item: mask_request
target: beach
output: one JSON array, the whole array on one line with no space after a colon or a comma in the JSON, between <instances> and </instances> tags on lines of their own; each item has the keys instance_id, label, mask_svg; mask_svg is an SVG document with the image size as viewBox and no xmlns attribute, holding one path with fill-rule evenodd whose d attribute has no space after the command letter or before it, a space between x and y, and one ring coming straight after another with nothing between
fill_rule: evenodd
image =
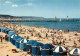
<instances>
[{"instance_id":1,"label":"beach","mask_svg":"<svg viewBox=\"0 0 80 56\"><path fill-rule=\"evenodd\" d=\"M0 23L0 27L2 27L9 28L13 30L20 36L27 39L32 40L37 40L35 41L40 42L44 44L45 44L49 43L55 46L62 46L67 47L69 51L74 48L77 47L79 47L80 49L80 33L73 31L75 32L70 32L69 30L61 31L63 30L58 30L47 28L36 26L31 27L23 25L9 23L7 22L2 22ZM8 42L3 39L3 42L0 42L0 56L7 56L5 55L14 56L32 56L26 52L20 50L13 45L8 41ZM5 37L6 34L0 32L0 36ZM19 52L16 53L12 52L12 49L15 49Z\"/></svg>"}]
</instances>

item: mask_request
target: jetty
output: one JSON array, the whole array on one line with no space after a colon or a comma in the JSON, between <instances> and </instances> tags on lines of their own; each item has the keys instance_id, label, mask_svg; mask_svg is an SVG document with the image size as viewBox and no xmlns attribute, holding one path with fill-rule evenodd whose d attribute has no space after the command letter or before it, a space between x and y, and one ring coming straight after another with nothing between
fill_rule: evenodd
<instances>
[{"instance_id":1,"label":"jetty","mask_svg":"<svg viewBox=\"0 0 80 56\"><path fill-rule=\"evenodd\" d=\"M31 19L21 19L15 18L17 19L0 19L0 22L59 22L59 21L62 22L75 21L80 21L77 19L67 19L69 20L65 19L56 19L58 20L52 19L42 19L44 20L40 19L33 19L35 20ZM60 20L61 20L62 21L60 21Z\"/></svg>"},{"instance_id":2,"label":"jetty","mask_svg":"<svg viewBox=\"0 0 80 56\"><path fill-rule=\"evenodd\" d=\"M30 20L18 19L0 19L0 22L58 22L54 20Z\"/></svg>"}]
</instances>

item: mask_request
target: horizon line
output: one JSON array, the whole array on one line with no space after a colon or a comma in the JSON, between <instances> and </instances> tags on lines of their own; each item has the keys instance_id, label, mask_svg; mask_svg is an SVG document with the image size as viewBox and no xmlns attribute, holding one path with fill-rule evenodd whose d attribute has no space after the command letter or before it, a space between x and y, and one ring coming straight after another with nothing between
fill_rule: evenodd
<instances>
[{"instance_id":1,"label":"horizon line","mask_svg":"<svg viewBox=\"0 0 80 56\"><path fill-rule=\"evenodd\" d=\"M55 15L54 17L49 17L37 16L29 16L32 17L38 17L49 18L55 18ZM15 15L5 14L0 14L0 15L4 15L15 16ZM71 18L80 18L80 17L69 17L68 15L68 19ZM67 16L65 17L58 17L56 16L58 18L67 18ZM20 16L22 17L26 17L27 16ZM19 16L18 16L16 15L17 17L21 17Z\"/></svg>"}]
</instances>

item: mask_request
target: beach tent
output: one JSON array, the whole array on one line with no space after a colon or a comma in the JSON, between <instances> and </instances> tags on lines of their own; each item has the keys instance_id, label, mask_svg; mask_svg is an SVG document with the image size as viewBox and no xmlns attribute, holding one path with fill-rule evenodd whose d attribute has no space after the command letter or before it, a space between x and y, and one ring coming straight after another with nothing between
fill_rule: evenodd
<instances>
[{"instance_id":1,"label":"beach tent","mask_svg":"<svg viewBox=\"0 0 80 56\"><path fill-rule=\"evenodd\" d=\"M41 51L40 50L42 45L43 47L43 44L38 42L37 42L33 44L32 47L32 55L39 55L37 56L41 55Z\"/></svg>"},{"instance_id":2,"label":"beach tent","mask_svg":"<svg viewBox=\"0 0 80 56\"><path fill-rule=\"evenodd\" d=\"M42 46L41 49L41 54L42 56L46 56L53 55L53 50L54 46L50 44L46 44Z\"/></svg>"},{"instance_id":3,"label":"beach tent","mask_svg":"<svg viewBox=\"0 0 80 56\"><path fill-rule=\"evenodd\" d=\"M20 37L15 41L15 45L18 49L20 46L20 41L25 38Z\"/></svg>"},{"instance_id":4,"label":"beach tent","mask_svg":"<svg viewBox=\"0 0 80 56\"><path fill-rule=\"evenodd\" d=\"M10 42L12 43L13 42L13 38L14 36L13 34L10 38Z\"/></svg>"},{"instance_id":5,"label":"beach tent","mask_svg":"<svg viewBox=\"0 0 80 56\"><path fill-rule=\"evenodd\" d=\"M3 28L2 32L5 33L6 33L6 30L10 28Z\"/></svg>"},{"instance_id":6,"label":"beach tent","mask_svg":"<svg viewBox=\"0 0 80 56\"><path fill-rule=\"evenodd\" d=\"M4 27L0 27L0 32L3 32Z\"/></svg>"},{"instance_id":7,"label":"beach tent","mask_svg":"<svg viewBox=\"0 0 80 56\"><path fill-rule=\"evenodd\" d=\"M25 38L21 40L20 41L20 45L19 49L22 50L26 47L26 43L29 41Z\"/></svg>"},{"instance_id":8,"label":"beach tent","mask_svg":"<svg viewBox=\"0 0 80 56\"><path fill-rule=\"evenodd\" d=\"M0 32L7 33L10 31L11 31L11 29L2 27L0 27Z\"/></svg>"},{"instance_id":9,"label":"beach tent","mask_svg":"<svg viewBox=\"0 0 80 56\"><path fill-rule=\"evenodd\" d=\"M14 31L12 30L8 28L8 29L5 30L5 33L8 34L10 30L11 31Z\"/></svg>"},{"instance_id":10,"label":"beach tent","mask_svg":"<svg viewBox=\"0 0 80 56\"><path fill-rule=\"evenodd\" d=\"M1 30L1 32L5 33L5 31L3 30L7 29L3 27Z\"/></svg>"},{"instance_id":11,"label":"beach tent","mask_svg":"<svg viewBox=\"0 0 80 56\"><path fill-rule=\"evenodd\" d=\"M16 33L14 32L16 31L11 30L13 31L9 31L8 35L10 36Z\"/></svg>"},{"instance_id":12,"label":"beach tent","mask_svg":"<svg viewBox=\"0 0 80 56\"><path fill-rule=\"evenodd\" d=\"M80 56L80 48L75 48L70 51L70 56Z\"/></svg>"},{"instance_id":13,"label":"beach tent","mask_svg":"<svg viewBox=\"0 0 80 56\"><path fill-rule=\"evenodd\" d=\"M11 35L13 36L12 40L12 44L15 45L15 41L21 37L16 34L13 34L15 35Z\"/></svg>"},{"instance_id":14,"label":"beach tent","mask_svg":"<svg viewBox=\"0 0 80 56\"><path fill-rule=\"evenodd\" d=\"M15 40L13 39L18 35L16 34L12 35L10 38L10 42L14 45L15 44Z\"/></svg>"},{"instance_id":15,"label":"beach tent","mask_svg":"<svg viewBox=\"0 0 80 56\"><path fill-rule=\"evenodd\" d=\"M33 44L37 41L33 40L29 40L26 44L26 51L29 51L29 49L31 54L32 50L31 52L32 49L32 44Z\"/></svg>"},{"instance_id":16,"label":"beach tent","mask_svg":"<svg viewBox=\"0 0 80 56\"><path fill-rule=\"evenodd\" d=\"M3 27L0 27L0 33L2 28Z\"/></svg>"},{"instance_id":17,"label":"beach tent","mask_svg":"<svg viewBox=\"0 0 80 56\"><path fill-rule=\"evenodd\" d=\"M15 31L9 31L8 35L9 37L9 42L10 40L12 35L16 34Z\"/></svg>"},{"instance_id":18,"label":"beach tent","mask_svg":"<svg viewBox=\"0 0 80 56\"><path fill-rule=\"evenodd\" d=\"M65 48L62 46L58 46L54 48L53 51L53 56L61 56L59 55L63 56L66 56L67 55L67 51L66 48Z\"/></svg>"}]
</instances>

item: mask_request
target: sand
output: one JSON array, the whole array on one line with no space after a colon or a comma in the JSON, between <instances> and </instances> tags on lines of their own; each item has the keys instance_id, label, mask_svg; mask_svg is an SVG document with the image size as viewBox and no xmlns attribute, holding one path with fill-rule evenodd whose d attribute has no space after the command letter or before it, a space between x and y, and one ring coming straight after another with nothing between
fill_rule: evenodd
<instances>
[{"instance_id":1,"label":"sand","mask_svg":"<svg viewBox=\"0 0 80 56\"><path fill-rule=\"evenodd\" d=\"M35 40L44 44L48 43L53 44L53 41L57 42L55 41L57 40L59 42L64 40L66 42L64 44L66 45L60 44L63 46L68 47L69 50L74 49L72 48L76 48L72 46L74 46L74 41L75 41L77 45L75 46L80 48L80 42L78 41L80 37L80 33L76 32L71 32L63 33L65 32L61 30L57 31L59 30L48 29L50 28L38 27L32 27L21 25L8 23L6 22L2 23L0 23L1 26L0 27L6 27L11 29L15 31L16 31L17 34L22 37L25 38L29 37L29 40L32 40L30 39ZM11 43L4 40L3 39L3 43L0 42L0 56L6 56L8 54L10 56L32 56L29 54L27 54L27 52L22 51L18 49L13 45ZM14 53L10 50L15 49L19 52L18 53ZM0 35L5 36L6 34L0 32ZM46 32L48 34L46 38ZM57 46L59 45L55 45L53 46ZM76 35L74 34L79 33ZM52 36L53 34L54 36ZM54 37L54 39L52 38ZM72 40L69 40L70 39Z\"/></svg>"}]
</instances>

